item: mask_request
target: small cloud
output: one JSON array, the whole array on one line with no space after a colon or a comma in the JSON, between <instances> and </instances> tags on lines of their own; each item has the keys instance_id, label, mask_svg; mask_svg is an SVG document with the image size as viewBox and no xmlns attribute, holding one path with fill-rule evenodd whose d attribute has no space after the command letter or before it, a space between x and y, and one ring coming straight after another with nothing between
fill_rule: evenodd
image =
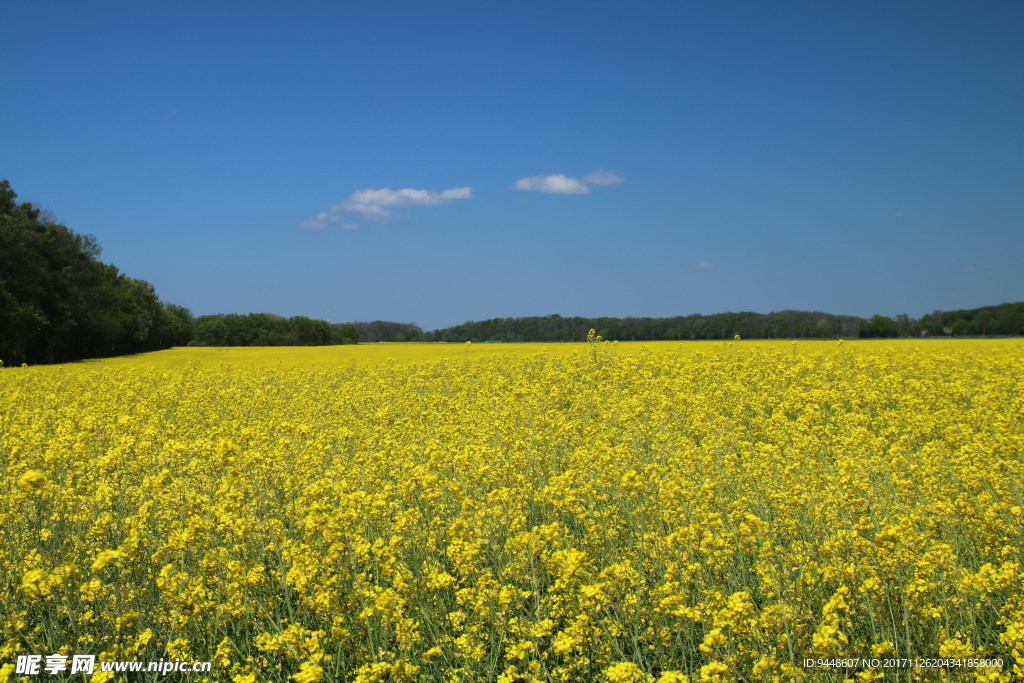
<instances>
[{"instance_id":1,"label":"small cloud","mask_svg":"<svg viewBox=\"0 0 1024 683\"><path fill-rule=\"evenodd\" d=\"M537 191L558 194L586 194L590 192L589 187L578 179L561 174L528 177L517 180L514 185L514 189L522 191Z\"/></svg>"},{"instance_id":2,"label":"small cloud","mask_svg":"<svg viewBox=\"0 0 1024 683\"><path fill-rule=\"evenodd\" d=\"M695 264L695 267L699 269L709 269L713 267L713 263L701 261Z\"/></svg>"},{"instance_id":3,"label":"small cloud","mask_svg":"<svg viewBox=\"0 0 1024 683\"><path fill-rule=\"evenodd\" d=\"M975 266L971 265L968 265L963 268L964 272L968 272L970 273L977 272L978 270Z\"/></svg>"},{"instance_id":4,"label":"small cloud","mask_svg":"<svg viewBox=\"0 0 1024 683\"><path fill-rule=\"evenodd\" d=\"M358 190L345 199L336 203L301 223L301 227L309 229L323 229L332 224L340 224L343 229L354 230L361 229L358 224L343 221L346 213L356 213L368 218L381 222L394 217L393 208L403 206L432 206L472 197L472 187L457 187L438 192L421 189L408 188L395 190L388 188Z\"/></svg>"},{"instance_id":5,"label":"small cloud","mask_svg":"<svg viewBox=\"0 0 1024 683\"><path fill-rule=\"evenodd\" d=\"M583 181L588 184L599 185L616 185L624 183L624 178L620 175L614 172L601 170L589 173L584 176Z\"/></svg>"},{"instance_id":6,"label":"small cloud","mask_svg":"<svg viewBox=\"0 0 1024 683\"><path fill-rule=\"evenodd\" d=\"M327 227L328 223L337 222L330 211L322 211L300 224L302 228L321 230Z\"/></svg>"},{"instance_id":7,"label":"small cloud","mask_svg":"<svg viewBox=\"0 0 1024 683\"><path fill-rule=\"evenodd\" d=\"M341 208L348 211L360 213L366 216L380 219L392 216L391 207L418 205L425 206L436 205L462 199L472 198L472 187L459 187L437 192L410 188L395 190L389 188L360 190L351 194L347 199L340 203Z\"/></svg>"},{"instance_id":8,"label":"small cloud","mask_svg":"<svg viewBox=\"0 0 1024 683\"><path fill-rule=\"evenodd\" d=\"M896 217L902 217L906 214L902 211L897 211L895 214Z\"/></svg>"},{"instance_id":9,"label":"small cloud","mask_svg":"<svg viewBox=\"0 0 1024 683\"><path fill-rule=\"evenodd\" d=\"M600 170L586 174L582 180L563 174L544 175L521 178L514 183L513 189L524 191L535 191L558 194L590 194L590 185L615 185L623 183L625 179L615 172Z\"/></svg>"}]
</instances>

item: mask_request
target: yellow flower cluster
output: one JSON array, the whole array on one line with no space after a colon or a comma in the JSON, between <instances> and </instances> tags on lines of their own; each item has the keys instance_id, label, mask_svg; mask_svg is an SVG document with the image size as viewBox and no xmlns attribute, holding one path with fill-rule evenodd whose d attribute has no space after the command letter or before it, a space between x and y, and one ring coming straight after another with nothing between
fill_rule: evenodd
<instances>
[{"instance_id":1,"label":"yellow flower cluster","mask_svg":"<svg viewBox=\"0 0 1024 683\"><path fill-rule=\"evenodd\" d=\"M372 345L307 349L179 349L132 358L47 367L0 369L0 681L15 680L12 663L18 653L94 653L102 660L188 659L215 662L210 681L598 681L621 682L874 680L884 673L863 667L805 669L805 658L1001 658L1001 666L957 670L953 679L1024 680L1024 343L1018 341L768 342L609 344L592 335L588 343L571 345ZM939 680L934 670L906 668L899 680Z\"/></svg>"}]
</instances>

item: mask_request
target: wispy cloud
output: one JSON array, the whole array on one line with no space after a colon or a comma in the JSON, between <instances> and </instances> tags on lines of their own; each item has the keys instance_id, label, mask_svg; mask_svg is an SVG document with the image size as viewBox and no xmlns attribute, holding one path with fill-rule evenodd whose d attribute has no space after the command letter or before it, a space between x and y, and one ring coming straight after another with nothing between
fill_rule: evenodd
<instances>
[{"instance_id":1,"label":"wispy cloud","mask_svg":"<svg viewBox=\"0 0 1024 683\"><path fill-rule=\"evenodd\" d=\"M586 194L591 191L586 184L577 179L561 174L528 177L517 180L514 185L514 189L524 191L536 191L559 194Z\"/></svg>"},{"instance_id":2,"label":"wispy cloud","mask_svg":"<svg viewBox=\"0 0 1024 683\"><path fill-rule=\"evenodd\" d=\"M994 277L997 269L995 267L989 266L978 267L974 265L968 265L963 267L963 272L972 274L978 277L989 278Z\"/></svg>"},{"instance_id":3,"label":"wispy cloud","mask_svg":"<svg viewBox=\"0 0 1024 683\"><path fill-rule=\"evenodd\" d=\"M695 263L695 267L699 269L708 269L713 268L713 264L709 262L702 261Z\"/></svg>"},{"instance_id":4,"label":"wispy cloud","mask_svg":"<svg viewBox=\"0 0 1024 683\"><path fill-rule=\"evenodd\" d=\"M315 229L324 229L329 225L343 223L342 227L349 229L359 229L358 225L344 221L346 214L354 213L376 221L385 221L395 216L393 208L405 206L432 206L472 197L472 187L457 187L437 192L424 189L416 189L408 188L395 190L390 188L366 189L354 192L345 199L318 213L301 224L304 228Z\"/></svg>"},{"instance_id":5,"label":"wispy cloud","mask_svg":"<svg viewBox=\"0 0 1024 683\"><path fill-rule=\"evenodd\" d=\"M557 194L590 194L590 185L611 185L620 184L625 181L623 177L613 172L600 170L592 172L585 175L582 180L564 174L542 175L522 178L516 181L512 187L517 190L524 191L536 191Z\"/></svg>"},{"instance_id":6,"label":"wispy cloud","mask_svg":"<svg viewBox=\"0 0 1024 683\"><path fill-rule=\"evenodd\" d=\"M302 222L299 226L309 229L325 229L329 224L341 222L340 205L334 205L330 209L322 211ZM337 206L339 211L334 211Z\"/></svg>"},{"instance_id":7,"label":"wispy cloud","mask_svg":"<svg viewBox=\"0 0 1024 683\"><path fill-rule=\"evenodd\" d=\"M437 192L422 189L405 189L393 190L389 188L361 190L353 193L341 203L343 209L375 218L386 218L392 216L391 209L395 207L418 205L425 206L442 204L461 199L472 198L472 187L459 187Z\"/></svg>"},{"instance_id":8,"label":"wispy cloud","mask_svg":"<svg viewBox=\"0 0 1024 683\"><path fill-rule=\"evenodd\" d=\"M622 184L625 180L621 175L610 171L600 170L586 174L583 179L584 183L595 185L615 185Z\"/></svg>"}]
</instances>

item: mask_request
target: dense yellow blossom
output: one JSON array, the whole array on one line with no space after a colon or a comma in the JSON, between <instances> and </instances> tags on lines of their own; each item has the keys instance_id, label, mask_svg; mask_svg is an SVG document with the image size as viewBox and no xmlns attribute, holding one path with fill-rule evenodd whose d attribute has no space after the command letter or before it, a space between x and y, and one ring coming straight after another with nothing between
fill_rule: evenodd
<instances>
[{"instance_id":1,"label":"dense yellow blossom","mask_svg":"<svg viewBox=\"0 0 1024 683\"><path fill-rule=\"evenodd\" d=\"M947 672L906 667L898 680L1024 680L1024 342L1000 341L606 343L593 332L588 343L563 345L421 344L289 349L189 349L61 366L0 369L0 680L14 679L12 663L19 652L95 654L102 660L184 658L215 663L210 681L702 681L881 680L897 673L880 665L808 669L805 658L947 658L1001 660L1002 664Z\"/></svg>"}]
</instances>

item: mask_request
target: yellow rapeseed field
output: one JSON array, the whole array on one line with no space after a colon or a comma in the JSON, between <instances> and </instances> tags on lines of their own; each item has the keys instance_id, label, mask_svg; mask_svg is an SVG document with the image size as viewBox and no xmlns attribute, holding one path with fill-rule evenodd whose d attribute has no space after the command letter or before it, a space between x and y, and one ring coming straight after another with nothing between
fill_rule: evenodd
<instances>
[{"instance_id":1,"label":"yellow rapeseed field","mask_svg":"<svg viewBox=\"0 0 1024 683\"><path fill-rule=\"evenodd\" d=\"M59 680L47 674L22 677L14 670L18 654L95 654L99 660L210 660L212 672L131 680L290 681L605 681L619 683L701 681L1024 680L1024 341L859 341L526 345L372 345L310 349L178 349L136 357L58 366L0 369L0 681ZM99 670L90 680L117 680Z\"/></svg>"}]
</instances>

